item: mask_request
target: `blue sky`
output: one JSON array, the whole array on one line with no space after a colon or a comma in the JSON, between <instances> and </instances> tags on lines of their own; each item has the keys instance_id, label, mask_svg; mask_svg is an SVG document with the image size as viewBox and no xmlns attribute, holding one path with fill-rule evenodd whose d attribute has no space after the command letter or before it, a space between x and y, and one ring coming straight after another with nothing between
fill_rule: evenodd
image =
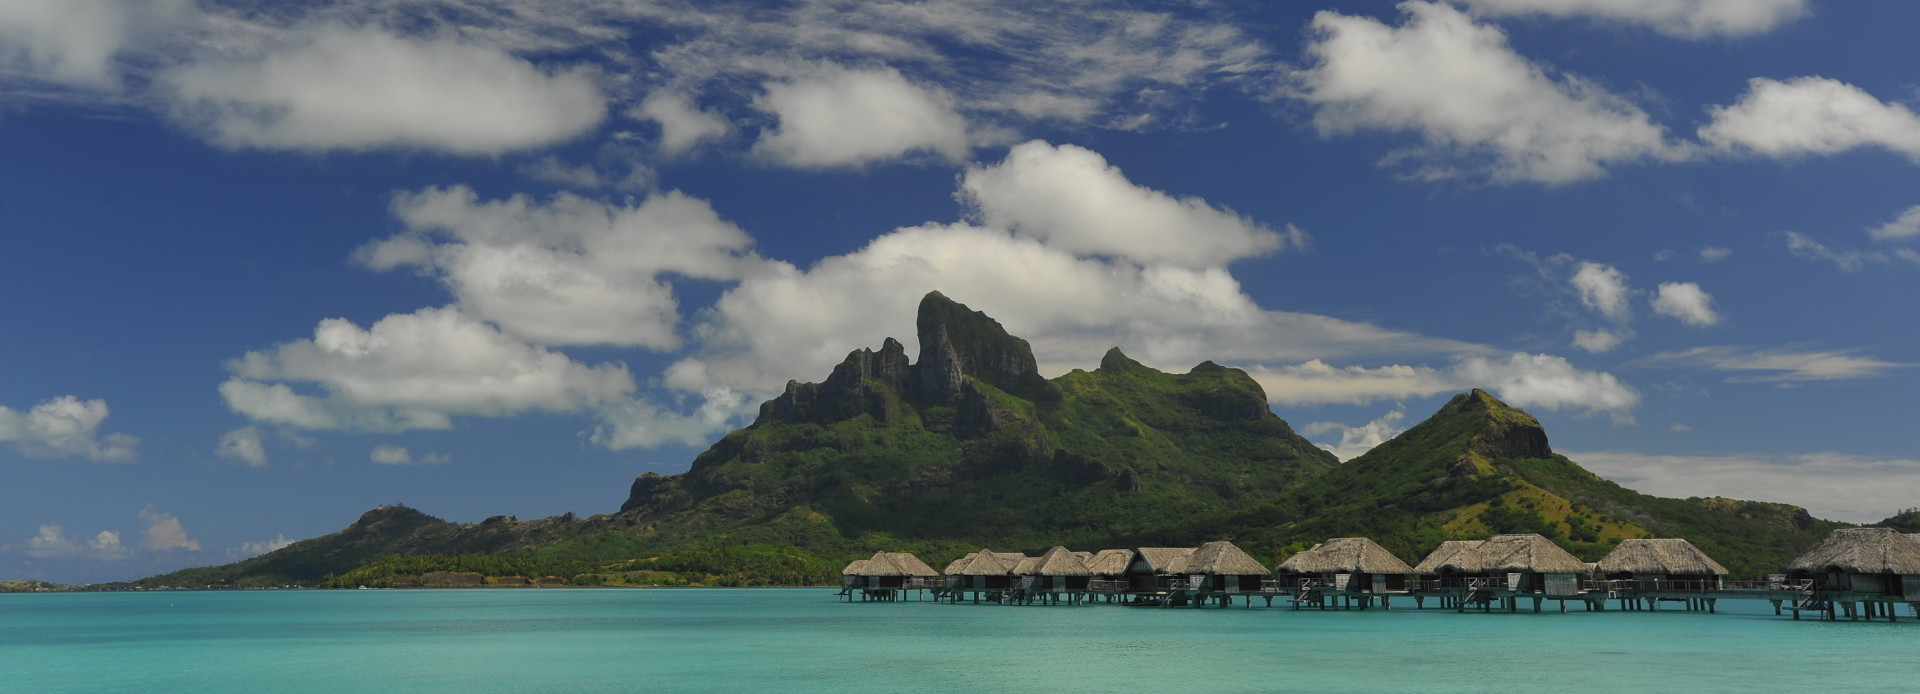
<instances>
[{"instance_id":1,"label":"blue sky","mask_svg":"<svg viewBox=\"0 0 1920 694\"><path fill-rule=\"evenodd\" d=\"M368 507L399 501L451 520L614 511L634 474L677 471L791 380L819 381L848 351L911 335L914 304L936 288L1030 339L1048 376L1093 366L1110 345L1167 371L1212 359L1253 373L1282 417L1345 459L1420 421L1454 393L1480 386L1542 418L1557 448L1598 473L1644 492L1790 501L1827 518L1867 522L1920 503L1914 391L1920 334L1909 307L1920 286L1920 52L1909 39L1920 5L1799 0L1472 0L1324 3L787 2L774 3L428 0L298 3L17 0L0 6L0 468L0 577L90 583L233 560L341 528Z\"/></svg>"}]
</instances>

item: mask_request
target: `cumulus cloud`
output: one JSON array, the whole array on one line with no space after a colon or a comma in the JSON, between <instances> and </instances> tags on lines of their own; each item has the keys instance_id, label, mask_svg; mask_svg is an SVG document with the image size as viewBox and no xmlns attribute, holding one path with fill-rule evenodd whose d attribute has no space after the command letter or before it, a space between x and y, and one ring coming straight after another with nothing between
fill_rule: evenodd
<instances>
[{"instance_id":1,"label":"cumulus cloud","mask_svg":"<svg viewBox=\"0 0 1920 694\"><path fill-rule=\"evenodd\" d=\"M1395 28L1370 18L1323 11L1315 15L1306 50L1313 64L1297 72L1291 95L1315 106L1313 124L1324 137L1367 131L1403 132L1420 136L1425 146L1389 157L1387 162L1414 161L1416 177L1441 178L1481 172L1499 182L1525 181L1558 184L1601 177L1609 165L1649 159L1680 159L1688 155L1686 148L1668 143L1665 130L1636 105L1575 74L1558 77L1515 53L1498 27L1476 23L1465 14L1445 4L1411 1L1399 5L1407 20Z\"/></svg>"},{"instance_id":2,"label":"cumulus cloud","mask_svg":"<svg viewBox=\"0 0 1920 694\"><path fill-rule=\"evenodd\" d=\"M1911 491L1920 487L1920 460L1865 456L1833 452L1790 454L1735 453L1719 455L1667 455L1615 450L1564 453L1590 471L1643 493L1672 497L1718 496L1795 504L1805 507L1816 517L1859 523L1878 521L1914 504ZM1824 480L1823 484L1808 484L1809 479Z\"/></svg>"},{"instance_id":3,"label":"cumulus cloud","mask_svg":"<svg viewBox=\"0 0 1920 694\"><path fill-rule=\"evenodd\" d=\"M1810 382L1875 378L1895 369L1910 367L1914 364L1890 362L1873 357L1861 356L1854 350L1752 349L1729 346L1708 346L1679 351L1663 352L1639 361L1644 365L1659 366L1705 368L1736 373L1729 380L1735 382L1763 382L1787 385Z\"/></svg>"},{"instance_id":4,"label":"cumulus cloud","mask_svg":"<svg viewBox=\"0 0 1920 694\"><path fill-rule=\"evenodd\" d=\"M1406 414L1404 409L1396 409L1364 425L1352 426L1334 422L1313 422L1302 428L1301 433L1309 437L1317 437L1333 433L1339 433L1339 442L1331 444L1315 442L1315 445L1332 453L1343 462L1359 456L1403 432L1405 428L1398 425Z\"/></svg>"},{"instance_id":5,"label":"cumulus cloud","mask_svg":"<svg viewBox=\"0 0 1920 694\"><path fill-rule=\"evenodd\" d=\"M103 531L80 543L65 537L63 526L48 524L39 526L37 535L24 543L24 550L29 556L43 558L57 558L84 557L97 560L110 561L124 560L132 555L131 549L122 544L119 533L111 530Z\"/></svg>"},{"instance_id":6,"label":"cumulus cloud","mask_svg":"<svg viewBox=\"0 0 1920 694\"><path fill-rule=\"evenodd\" d=\"M83 401L72 395L64 395L41 402L23 413L0 405L0 442L11 442L19 453L32 457L53 458L81 458L105 462L122 462L134 460L139 439L125 434L102 434L99 429L109 415L109 408L104 400L96 399Z\"/></svg>"},{"instance_id":7,"label":"cumulus cloud","mask_svg":"<svg viewBox=\"0 0 1920 694\"><path fill-rule=\"evenodd\" d=\"M762 263L749 249L753 240L738 227L720 218L708 202L674 191L649 196L640 204L613 204L564 193L543 202L521 195L485 202L470 188L458 186L395 195L391 209L410 231L363 247L356 257L376 271L410 266L439 279L455 296L463 313L491 322L513 336L544 345L599 345L636 346L664 350L681 346L679 305L667 276L732 281L755 271Z\"/></svg>"},{"instance_id":8,"label":"cumulus cloud","mask_svg":"<svg viewBox=\"0 0 1920 694\"><path fill-rule=\"evenodd\" d=\"M1598 329L1596 330L1576 330L1573 341L1574 345L1590 353L1604 353L1617 347L1632 337L1633 333L1629 330L1616 330Z\"/></svg>"},{"instance_id":9,"label":"cumulus cloud","mask_svg":"<svg viewBox=\"0 0 1920 694\"><path fill-rule=\"evenodd\" d=\"M1639 393L1609 373L1580 370L1564 358L1545 354L1512 353L1504 359L1475 354L1461 357L1443 368L1407 365L1336 367L1319 360L1281 367L1254 366L1246 369L1268 394L1270 402L1287 405L1340 404L1365 404L1380 399L1402 399L1477 388L1487 389L1514 407L1580 411L1584 414L1606 414L1619 423L1632 422L1632 411L1640 402Z\"/></svg>"},{"instance_id":10,"label":"cumulus cloud","mask_svg":"<svg viewBox=\"0 0 1920 694\"><path fill-rule=\"evenodd\" d=\"M686 94L669 90L652 93L638 106L627 114L632 117L656 122L661 130L658 146L663 154L673 156L687 152L705 141L722 137L732 132L732 126L726 118L716 113L699 109Z\"/></svg>"},{"instance_id":11,"label":"cumulus cloud","mask_svg":"<svg viewBox=\"0 0 1920 694\"><path fill-rule=\"evenodd\" d=\"M152 551L169 551L174 550L197 551L201 549L200 542L190 538L178 518L170 514L155 512L151 504L140 512L139 517L146 527L140 547Z\"/></svg>"},{"instance_id":12,"label":"cumulus cloud","mask_svg":"<svg viewBox=\"0 0 1920 694\"><path fill-rule=\"evenodd\" d=\"M487 155L556 143L577 136L602 121L607 101L588 70L546 70L493 45L447 36L427 38L403 37L378 28L323 24L257 55L204 58L159 75L178 120L202 132L211 141L224 147L305 150L397 148L434 150L463 155Z\"/></svg>"},{"instance_id":13,"label":"cumulus cloud","mask_svg":"<svg viewBox=\"0 0 1920 694\"><path fill-rule=\"evenodd\" d=\"M441 464L451 462L451 457L443 454L430 453L416 458L407 447L388 444L381 444L375 446L370 453L370 459L376 463L391 465Z\"/></svg>"},{"instance_id":14,"label":"cumulus cloud","mask_svg":"<svg viewBox=\"0 0 1920 694\"><path fill-rule=\"evenodd\" d=\"M1721 321L1721 317L1712 307L1713 297L1694 283L1671 282L1660 284L1652 305L1656 313L1678 319L1689 325L1700 327L1715 325Z\"/></svg>"},{"instance_id":15,"label":"cumulus cloud","mask_svg":"<svg viewBox=\"0 0 1920 694\"><path fill-rule=\"evenodd\" d=\"M0 5L0 71L19 73L45 80L76 86L97 88L113 86L118 76L112 59L129 37L129 12L137 5L121 0L15 0Z\"/></svg>"},{"instance_id":16,"label":"cumulus cloud","mask_svg":"<svg viewBox=\"0 0 1920 694\"><path fill-rule=\"evenodd\" d=\"M1515 353L1503 360L1477 356L1466 357L1454 365L1455 379L1491 390L1508 404L1523 408L1538 408L1555 411L1576 410L1589 414L1606 413L1617 423L1632 423L1631 411L1641 402L1639 392L1608 373L1580 370L1562 357L1543 354Z\"/></svg>"},{"instance_id":17,"label":"cumulus cloud","mask_svg":"<svg viewBox=\"0 0 1920 694\"><path fill-rule=\"evenodd\" d=\"M1478 14L1489 16L1512 16L1541 15L1559 18L1587 18L1646 26L1665 34L1682 38L1737 37L1764 33L1808 14L1808 0L1459 0Z\"/></svg>"},{"instance_id":18,"label":"cumulus cloud","mask_svg":"<svg viewBox=\"0 0 1920 694\"><path fill-rule=\"evenodd\" d=\"M1869 230L1869 235L1875 240L1902 240L1916 237L1920 237L1920 204L1907 209L1901 213L1893 220Z\"/></svg>"},{"instance_id":19,"label":"cumulus cloud","mask_svg":"<svg viewBox=\"0 0 1920 694\"><path fill-rule=\"evenodd\" d=\"M961 180L961 197L987 225L1011 230L1046 242L1049 246L1077 254L1114 256L1142 264L1165 263L1196 267L1221 265L1233 260L1265 254L1306 241L1305 233L1292 228L1285 236L1256 221L1213 206L1196 197L1179 198L1132 184L1123 173L1096 152L1071 145L1054 146L1038 140L1012 147L1004 161L990 166L971 166Z\"/></svg>"},{"instance_id":20,"label":"cumulus cloud","mask_svg":"<svg viewBox=\"0 0 1920 694\"><path fill-rule=\"evenodd\" d=\"M1628 288L1626 275L1613 266L1592 262L1582 262L1569 281L1576 290L1583 305L1600 313L1609 319L1618 322L1625 322L1631 318L1630 300L1634 292Z\"/></svg>"},{"instance_id":21,"label":"cumulus cloud","mask_svg":"<svg viewBox=\"0 0 1920 694\"><path fill-rule=\"evenodd\" d=\"M1082 257L1006 230L962 224L931 224L895 230L854 253L824 258L805 271L782 262L726 291L698 329L707 350L700 357L717 380L745 390L774 390L795 374L824 374L854 346L878 346L884 337L896 336L915 350L911 329L919 299L933 289L991 315L1032 344L1045 374L1091 366L1107 348L1117 345L1145 363L1183 369L1206 359L1241 364L1262 361L1296 361L1340 355L1453 354L1484 349L1472 344L1426 337L1328 317L1262 309L1247 297L1231 274L1220 268L1195 269L1164 265L1142 266L1112 259Z\"/></svg>"},{"instance_id":22,"label":"cumulus cloud","mask_svg":"<svg viewBox=\"0 0 1920 694\"><path fill-rule=\"evenodd\" d=\"M248 426L236 429L228 432L221 437L216 447L216 456L240 461L251 467L263 467L269 463L261 432L257 427Z\"/></svg>"},{"instance_id":23,"label":"cumulus cloud","mask_svg":"<svg viewBox=\"0 0 1920 694\"><path fill-rule=\"evenodd\" d=\"M229 549L227 553L230 561L235 561L276 551L291 545L294 541L289 539L283 534L278 534L273 538L268 540L254 541L243 541L239 547Z\"/></svg>"},{"instance_id":24,"label":"cumulus cloud","mask_svg":"<svg viewBox=\"0 0 1920 694\"><path fill-rule=\"evenodd\" d=\"M757 154L771 161L801 168L856 166L918 152L928 152L956 161L966 158L969 147L966 122L954 109L952 97L942 89L914 84L893 68L858 70L830 66L813 73L764 84L764 93L754 100L754 107L778 118L779 126L763 132L752 147Z\"/></svg>"},{"instance_id":25,"label":"cumulus cloud","mask_svg":"<svg viewBox=\"0 0 1920 694\"><path fill-rule=\"evenodd\" d=\"M1781 81L1767 78L1751 78L1748 91L1734 105L1712 108L1712 120L1698 131L1700 139L1724 151L1782 158L1806 155L1830 155L1861 147L1881 147L1920 162L1920 117L1901 104L1884 103L1856 86L1828 78L1808 76Z\"/></svg>"},{"instance_id":26,"label":"cumulus cloud","mask_svg":"<svg viewBox=\"0 0 1920 694\"><path fill-rule=\"evenodd\" d=\"M448 428L454 415L505 417L529 411L576 412L622 398L636 387L625 365L604 364L589 366L552 351L512 339L490 325L449 306L387 316L366 329L340 317L320 321L313 338L291 341L266 350L252 351L226 365L233 376L219 388L229 407L258 421L279 423L301 428L390 431ZM298 393L290 384L317 387L323 394Z\"/></svg>"}]
</instances>

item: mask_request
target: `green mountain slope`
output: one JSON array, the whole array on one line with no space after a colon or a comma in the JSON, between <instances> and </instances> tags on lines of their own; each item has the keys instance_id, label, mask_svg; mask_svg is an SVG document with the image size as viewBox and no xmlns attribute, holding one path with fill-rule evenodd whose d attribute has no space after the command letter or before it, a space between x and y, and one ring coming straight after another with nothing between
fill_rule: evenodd
<instances>
[{"instance_id":1,"label":"green mountain slope","mask_svg":"<svg viewBox=\"0 0 1920 694\"><path fill-rule=\"evenodd\" d=\"M1546 434L1536 419L1479 390L1457 396L1426 421L1306 485L1272 507L1239 520L1272 529L1257 535L1282 553L1332 536L1370 536L1413 563L1443 540L1480 538L1499 533L1534 532L1550 537L1586 561L1596 561L1623 538L1680 537L1694 542L1740 577L1756 577L1771 571L1840 524L1814 519L1803 509L1788 505L1715 498L1671 499L1641 494L1601 478L1551 450Z\"/></svg>"},{"instance_id":2,"label":"green mountain slope","mask_svg":"<svg viewBox=\"0 0 1920 694\"><path fill-rule=\"evenodd\" d=\"M1836 526L1793 506L1721 499L1666 499L1641 494L1599 478L1552 450L1538 420L1478 390L1456 396L1429 419L1345 465L1305 440L1268 408L1264 391L1243 372L1207 362L1183 374L1161 373L1111 349L1097 369L1041 379L1028 342L1007 334L999 323L935 292L922 301L916 323L920 354L910 362L900 341L854 351L821 383L792 382L745 428L730 433L696 458L686 474L638 476L618 513L524 521L499 516L477 524L451 524L399 506L373 510L343 531L241 562L144 579L136 585L432 585L478 575L567 583L832 583L844 562L880 549L917 552L934 564L980 547L1034 551L1059 543L1078 548L1184 545L1225 538L1272 562L1329 537L1367 535L1413 563L1442 541L1510 532L1541 532L1590 562L1627 537L1685 537L1744 578L1767 573Z\"/></svg>"},{"instance_id":3,"label":"green mountain slope","mask_svg":"<svg viewBox=\"0 0 1920 694\"><path fill-rule=\"evenodd\" d=\"M1207 362L1181 375L1157 372L1112 349L1097 368L1048 380L1039 376L1030 346L991 319L935 292L922 300L916 321L920 358L910 363L899 341L853 352L821 383L790 382L784 394L764 404L756 423L723 437L679 476L644 475L635 480L619 513L601 516L459 525L411 514L407 523L360 521L341 533L301 543L242 563L145 579L143 585L208 585L309 583L389 555L435 555L440 563L393 565L393 571L464 570L463 554L505 554L547 562L542 568L609 574L663 571L737 580L830 581L847 557L884 548L941 553L986 545L1035 550L1062 543L1091 547L1197 543L1214 538L1221 520L1331 470L1339 461L1302 438L1268 408L1262 388L1243 372Z\"/></svg>"}]
</instances>

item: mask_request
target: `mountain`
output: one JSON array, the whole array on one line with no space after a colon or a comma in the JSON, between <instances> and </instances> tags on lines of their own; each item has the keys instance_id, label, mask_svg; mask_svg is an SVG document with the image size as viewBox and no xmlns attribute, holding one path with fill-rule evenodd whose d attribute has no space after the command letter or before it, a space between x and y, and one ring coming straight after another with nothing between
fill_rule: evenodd
<instances>
[{"instance_id":1,"label":"mountain","mask_svg":"<svg viewBox=\"0 0 1920 694\"><path fill-rule=\"evenodd\" d=\"M1413 563L1443 540L1537 531L1591 562L1626 537L1687 537L1743 578L1767 573L1836 526L1793 506L1717 498L1668 499L1644 495L1599 478L1553 450L1539 421L1480 390L1458 395L1428 419L1345 465L1301 437L1269 409L1263 389L1244 372L1205 361L1182 375L1160 372L1111 349L1094 371L1077 370L1050 380L1039 376L1030 346L991 318L934 292L922 299L915 324L920 353L911 362L899 340L852 352L820 383L789 382L782 394L762 404L756 422L721 438L678 476L640 475L617 513L525 521L503 516L472 524L450 523L402 506L375 508L344 530L238 563L145 578L134 586L352 585L438 585L492 582L782 584L833 582L845 561L877 550L914 551L936 563L982 546L1035 552L1057 543L1079 548L1191 545L1231 538L1262 559L1275 561L1330 537L1366 535Z\"/></svg>"},{"instance_id":2,"label":"mountain","mask_svg":"<svg viewBox=\"0 0 1920 694\"><path fill-rule=\"evenodd\" d=\"M1304 548L1329 536L1369 536L1412 563L1444 540L1480 537L1498 533L1538 533L1553 539L1584 560L1594 562L1622 538L1683 537L1695 543L1739 576L1754 577L1768 573L1840 524L1819 520L1796 506L1718 498L1669 499L1642 494L1601 478L1551 450L1546 432L1535 418L1478 389L1454 397L1429 419L1292 492L1274 506L1240 517L1238 523L1271 529L1255 534L1278 554Z\"/></svg>"},{"instance_id":3,"label":"mountain","mask_svg":"<svg viewBox=\"0 0 1920 694\"><path fill-rule=\"evenodd\" d=\"M311 583L327 575L344 576L369 561L399 571L456 567L460 555L508 555L612 574L661 571L732 580L830 581L848 555L903 548L937 553L988 545L1035 550L1062 543L1083 546L1196 544L1217 537L1223 519L1337 467L1338 459L1304 439L1269 409L1264 391L1246 373L1205 361L1183 374L1162 373L1111 349L1094 371L1078 370L1051 380L1040 377L1030 345L989 317L935 292L922 299L915 324L920 354L910 362L900 341L889 338L877 349L856 349L820 383L790 382L782 394L763 404L754 424L723 437L678 476L641 475L617 514L524 521L496 518L477 524L448 523L400 506L374 510L345 530L239 563L142 579L140 586ZM449 556L443 567L407 566L381 558L396 555Z\"/></svg>"}]
</instances>

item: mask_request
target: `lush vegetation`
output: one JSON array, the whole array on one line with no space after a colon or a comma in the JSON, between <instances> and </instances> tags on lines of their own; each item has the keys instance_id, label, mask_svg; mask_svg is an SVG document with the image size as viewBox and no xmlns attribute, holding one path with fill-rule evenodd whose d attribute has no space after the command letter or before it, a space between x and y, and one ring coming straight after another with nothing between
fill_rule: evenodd
<instances>
[{"instance_id":1,"label":"lush vegetation","mask_svg":"<svg viewBox=\"0 0 1920 694\"><path fill-rule=\"evenodd\" d=\"M343 531L236 564L183 571L139 581L138 586L695 585L834 584L844 563L880 550L914 552L935 566L979 547L1036 553L1058 543L1079 549L1191 545L1228 538L1269 563L1330 537L1369 536L1413 564L1443 540L1538 532L1592 562L1625 537L1685 537L1744 578L1765 574L1836 526L1793 507L1722 499L1661 499L1624 489L1553 453L1537 420L1477 390L1457 397L1433 417L1345 465L1306 441L1269 410L1261 387L1243 372L1205 362L1184 374L1161 373L1112 350L1097 369L1036 381L1029 347L984 316L934 295L922 306L922 342L943 333L971 363L1002 364L1002 370L931 389L915 384L898 344L853 353L823 384L799 384L765 408L755 424L727 435L676 476L642 475L619 514L455 524L396 505L373 510ZM1920 525L1920 511L1889 520Z\"/></svg>"}]
</instances>

